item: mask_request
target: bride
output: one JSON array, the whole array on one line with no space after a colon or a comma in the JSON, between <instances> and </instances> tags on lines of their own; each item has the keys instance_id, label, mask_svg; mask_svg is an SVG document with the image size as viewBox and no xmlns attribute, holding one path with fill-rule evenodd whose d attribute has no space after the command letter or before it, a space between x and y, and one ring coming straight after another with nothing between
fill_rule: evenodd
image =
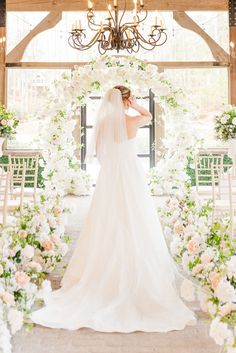
<instances>
[{"instance_id":1,"label":"bride","mask_svg":"<svg viewBox=\"0 0 236 353\"><path fill-rule=\"evenodd\" d=\"M172 259L168 251L157 214L145 180L145 176L136 153L134 143L138 128L150 123L152 117L150 113L138 104L128 88L121 86L117 86L107 91L101 105L95 125L93 141L90 153L96 152L96 156L101 164L101 168L96 187L87 217L78 240L76 248L68 266L60 289L53 292L45 298L46 306L32 313L31 317L33 322L49 327L75 330L85 326L98 331L109 332L131 332L135 331L158 332L164 332L183 329L186 325L195 323L195 316L185 305L180 298L175 287L175 277L177 273ZM137 112L137 116L133 117L126 115L126 109L131 106Z\"/></svg>"}]
</instances>

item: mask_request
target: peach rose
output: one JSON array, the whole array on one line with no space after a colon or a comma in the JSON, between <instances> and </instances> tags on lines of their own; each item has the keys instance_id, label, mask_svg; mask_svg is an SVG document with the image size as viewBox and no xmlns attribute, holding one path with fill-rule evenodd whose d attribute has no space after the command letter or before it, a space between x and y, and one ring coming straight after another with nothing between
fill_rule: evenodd
<instances>
[{"instance_id":1,"label":"peach rose","mask_svg":"<svg viewBox=\"0 0 236 353\"><path fill-rule=\"evenodd\" d=\"M209 274L209 278L211 282L211 287L212 289L216 289L216 288L218 284L220 279L220 275L218 273L212 272Z\"/></svg>"},{"instance_id":2,"label":"peach rose","mask_svg":"<svg viewBox=\"0 0 236 353\"><path fill-rule=\"evenodd\" d=\"M10 305L14 305L15 304L15 300L13 295L8 292L2 292L0 296L5 303Z\"/></svg>"},{"instance_id":3,"label":"peach rose","mask_svg":"<svg viewBox=\"0 0 236 353\"><path fill-rule=\"evenodd\" d=\"M21 271L17 271L15 274L15 278L16 282L19 286L23 287L27 285L28 285L28 284L30 280L30 278L25 272Z\"/></svg>"},{"instance_id":4,"label":"peach rose","mask_svg":"<svg viewBox=\"0 0 236 353\"><path fill-rule=\"evenodd\" d=\"M27 234L26 230L21 229L20 231L19 229L18 236L21 238L26 238Z\"/></svg>"},{"instance_id":5,"label":"peach rose","mask_svg":"<svg viewBox=\"0 0 236 353\"><path fill-rule=\"evenodd\" d=\"M200 249L199 242L198 244L195 240L191 239L188 243L187 246L188 252L191 254L195 254L199 253Z\"/></svg>"},{"instance_id":6,"label":"peach rose","mask_svg":"<svg viewBox=\"0 0 236 353\"><path fill-rule=\"evenodd\" d=\"M183 232L183 228L184 229L182 224L181 223L177 223L174 225L174 229L175 233L180 234Z\"/></svg>"},{"instance_id":7,"label":"peach rose","mask_svg":"<svg viewBox=\"0 0 236 353\"><path fill-rule=\"evenodd\" d=\"M211 262L212 258L212 256L208 255L210 254L205 253L201 255L201 259L202 263L206 264Z\"/></svg>"},{"instance_id":8,"label":"peach rose","mask_svg":"<svg viewBox=\"0 0 236 353\"><path fill-rule=\"evenodd\" d=\"M192 270L192 274L195 275L199 274L202 270L203 270L204 266L203 264L197 264Z\"/></svg>"},{"instance_id":9,"label":"peach rose","mask_svg":"<svg viewBox=\"0 0 236 353\"><path fill-rule=\"evenodd\" d=\"M54 245L52 241L50 240L43 240L41 243L42 247L46 250L49 251L53 249L54 247Z\"/></svg>"},{"instance_id":10,"label":"peach rose","mask_svg":"<svg viewBox=\"0 0 236 353\"><path fill-rule=\"evenodd\" d=\"M54 207L53 210L53 212L56 217L61 215L62 213L62 209L59 207Z\"/></svg>"}]
</instances>

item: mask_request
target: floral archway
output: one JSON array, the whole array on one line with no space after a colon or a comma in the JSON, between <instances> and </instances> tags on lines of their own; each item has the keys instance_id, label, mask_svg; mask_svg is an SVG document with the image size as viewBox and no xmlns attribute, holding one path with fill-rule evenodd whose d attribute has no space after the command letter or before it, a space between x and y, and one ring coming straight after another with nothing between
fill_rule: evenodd
<instances>
[{"instance_id":1,"label":"floral archway","mask_svg":"<svg viewBox=\"0 0 236 353\"><path fill-rule=\"evenodd\" d=\"M132 57L113 57L105 56L91 62L83 66L75 66L70 75L63 74L59 80L54 82L47 92L48 101L48 105L45 110L43 118L48 122L48 128L43 131L42 139L44 140L44 171L43 175L46 181L46 186L51 192L62 196L67 193L86 194L90 186L90 182L89 175L80 169L79 164L74 155L76 145L72 134L76 123L73 117L80 112L80 107L86 104L89 100L91 95L96 94L102 94L108 89L117 84L124 84L131 88L135 95L139 96L146 95L150 88L155 96L155 101L159 103L164 109L169 138L174 134L176 140L176 128L178 125L178 131L188 130L188 136L192 136L190 115L192 115L192 106L189 110L189 104L186 105L185 96L182 90L174 88L166 75L159 72L157 66ZM63 171L67 170L66 177Z\"/></svg>"}]
</instances>

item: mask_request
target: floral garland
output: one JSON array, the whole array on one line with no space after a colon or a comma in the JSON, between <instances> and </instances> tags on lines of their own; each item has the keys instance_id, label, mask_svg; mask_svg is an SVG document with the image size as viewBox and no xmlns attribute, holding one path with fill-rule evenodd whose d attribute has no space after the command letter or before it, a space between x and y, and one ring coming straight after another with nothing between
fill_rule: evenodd
<instances>
[{"instance_id":1,"label":"floral garland","mask_svg":"<svg viewBox=\"0 0 236 353\"><path fill-rule=\"evenodd\" d=\"M227 353L236 353L236 260L235 251L236 247L235 240L229 237L229 219L224 219L216 220L212 225L212 209L210 203L202 203L188 188L184 195L170 198L167 202L165 208L160 211L163 226L165 235L170 241L170 250L172 255L190 280L184 280L181 287L181 294L187 300L191 301L195 300L196 293L193 283L195 280L201 289L197 291L197 296L202 310L208 313L212 320L210 327L210 335L215 341L219 345L223 346L227 349Z\"/></svg>"}]
</instances>

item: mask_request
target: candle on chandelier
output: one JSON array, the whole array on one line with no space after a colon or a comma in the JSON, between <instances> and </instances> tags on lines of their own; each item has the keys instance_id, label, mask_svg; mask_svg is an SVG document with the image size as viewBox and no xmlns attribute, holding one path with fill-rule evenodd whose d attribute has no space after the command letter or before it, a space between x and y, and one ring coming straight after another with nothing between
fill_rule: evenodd
<instances>
[{"instance_id":1,"label":"candle on chandelier","mask_svg":"<svg viewBox=\"0 0 236 353\"><path fill-rule=\"evenodd\" d=\"M117 7L117 0L114 0L114 7Z\"/></svg>"},{"instance_id":2,"label":"candle on chandelier","mask_svg":"<svg viewBox=\"0 0 236 353\"><path fill-rule=\"evenodd\" d=\"M157 16L155 16L154 21L154 26L157 26L158 24Z\"/></svg>"},{"instance_id":3,"label":"candle on chandelier","mask_svg":"<svg viewBox=\"0 0 236 353\"><path fill-rule=\"evenodd\" d=\"M88 0L88 9L91 10L92 10L93 6L93 5L92 1Z\"/></svg>"},{"instance_id":4,"label":"candle on chandelier","mask_svg":"<svg viewBox=\"0 0 236 353\"><path fill-rule=\"evenodd\" d=\"M133 0L135 13L137 13L137 0Z\"/></svg>"},{"instance_id":5,"label":"candle on chandelier","mask_svg":"<svg viewBox=\"0 0 236 353\"><path fill-rule=\"evenodd\" d=\"M111 12L111 5L109 3L108 7L108 11Z\"/></svg>"},{"instance_id":6,"label":"candle on chandelier","mask_svg":"<svg viewBox=\"0 0 236 353\"><path fill-rule=\"evenodd\" d=\"M143 6L144 5L143 0L140 0L140 5Z\"/></svg>"},{"instance_id":7,"label":"candle on chandelier","mask_svg":"<svg viewBox=\"0 0 236 353\"><path fill-rule=\"evenodd\" d=\"M82 25L81 20L79 20L78 25L78 27L77 28L81 30L82 29Z\"/></svg>"},{"instance_id":8,"label":"candle on chandelier","mask_svg":"<svg viewBox=\"0 0 236 353\"><path fill-rule=\"evenodd\" d=\"M103 21L100 22L101 28L101 32L105 31L104 30L104 28Z\"/></svg>"},{"instance_id":9,"label":"candle on chandelier","mask_svg":"<svg viewBox=\"0 0 236 353\"><path fill-rule=\"evenodd\" d=\"M160 23L160 27L163 29L165 26L165 24L163 20L161 19Z\"/></svg>"}]
</instances>

